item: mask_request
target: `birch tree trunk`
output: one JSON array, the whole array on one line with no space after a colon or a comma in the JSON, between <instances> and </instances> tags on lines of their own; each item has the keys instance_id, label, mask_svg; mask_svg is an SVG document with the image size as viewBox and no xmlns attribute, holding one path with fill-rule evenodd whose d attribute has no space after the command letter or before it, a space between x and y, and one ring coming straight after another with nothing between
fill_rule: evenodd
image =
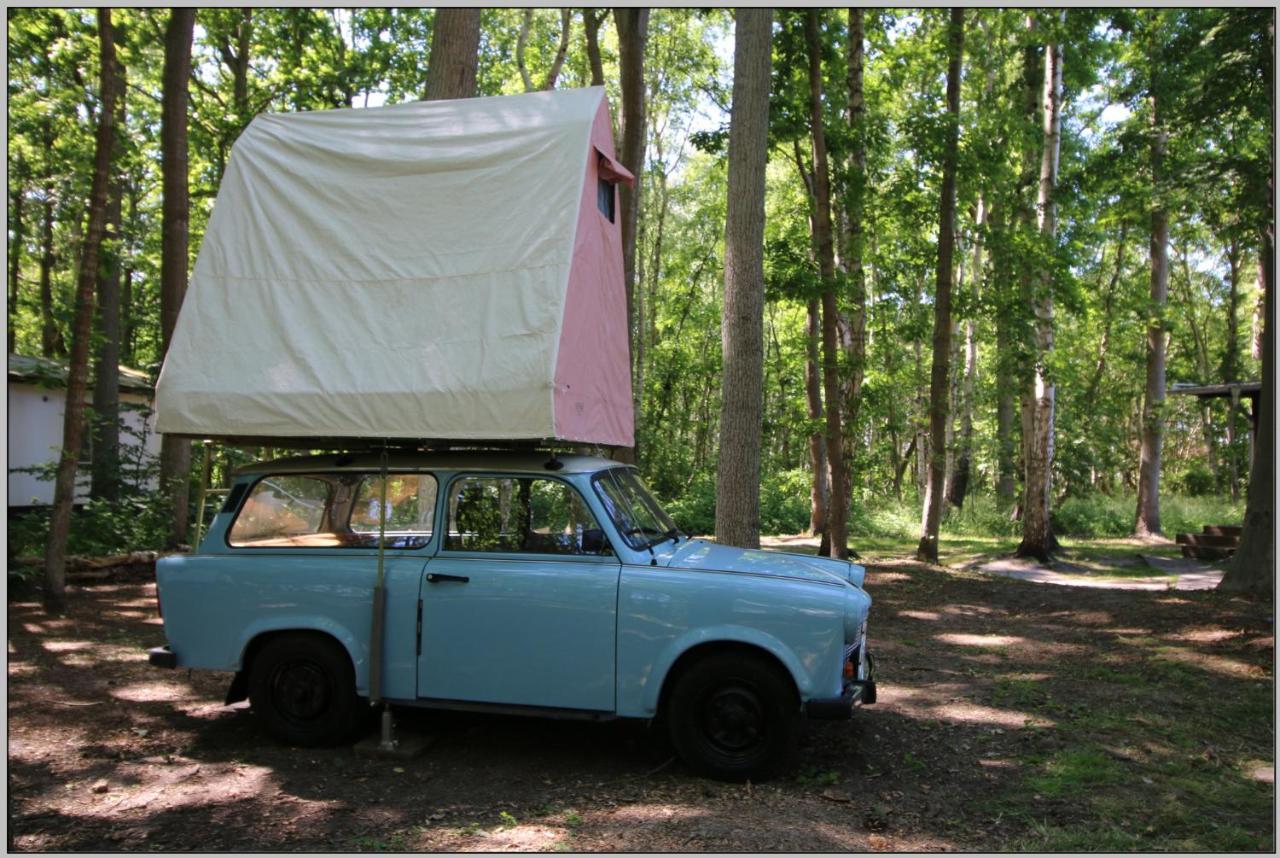
<instances>
[{"instance_id":1,"label":"birch tree trunk","mask_svg":"<svg viewBox=\"0 0 1280 858\"><path fill-rule=\"evenodd\" d=\"M427 73L424 100L458 99L475 97L477 92L477 70L480 33L480 7L464 8L437 8L434 19Z\"/></svg>"},{"instance_id":2,"label":"birch tree trunk","mask_svg":"<svg viewBox=\"0 0 1280 858\"><path fill-rule=\"evenodd\" d=\"M1033 300L1035 361L1032 382L1024 412L1026 471L1023 514L1023 539L1017 551L1018 556L1033 556L1045 562L1056 548L1050 517L1052 498L1052 471L1054 448L1055 388L1049 369L1054 348L1054 312L1052 275L1045 267L1039 273L1038 291ZM1062 44L1050 44L1046 46L1043 98L1043 145L1037 206L1039 232L1047 245L1051 244L1056 233L1056 205L1054 198L1058 175L1063 52Z\"/></svg>"},{"instance_id":3,"label":"birch tree trunk","mask_svg":"<svg viewBox=\"0 0 1280 858\"><path fill-rule=\"evenodd\" d=\"M162 211L161 308L162 353L167 352L188 283L188 155L187 151L188 89L191 70L191 47L194 23L194 8L173 8L166 32L161 131ZM187 539L191 449L189 440L166 434L162 439L160 462L161 489L168 494L172 519L168 547L175 548Z\"/></svg>"},{"instance_id":4,"label":"birch tree trunk","mask_svg":"<svg viewBox=\"0 0 1280 858\"><path fill-rule=\"evenodd\" d=\"M722 330L723 374L715 533L717 543L750 548L759 548L760 453L762 425L763 333L764 280L763 255L765 173L767 163L772 11L766 8L736 10L732 108L728 156L728 192L725 247L725 288Z\"/></svg>"},{"instance_id":5,"label":"birch tree trunk","mask_svg":"<svg viewBox=\"0 0 1280 858\"><path fill-rule=\"evenodd\" d=\"M65 561L75 490L77 467L83 436L89 355L100 248L105 227L109 178L115 130L115 51L110 9L99 9L97 14L100 48L100 102L88 220L77 279L76 302L64 408L63 440L55 481L50 530L45 559L44 603L48 613L61 613L65 608Z\"/></svg>"},{"instance_id":6,"label":"birch tree trunk","mask_svg":"<svg viewBox=\"0 0 1280 858\"><path fill-rule=\"evenodd\" d=\"M916 557L923 562L936 563L938 558L938 535L944 500L944 484L946 472L946 437L949 409L949 385L951 350L951 304L954 274L953 257L955 237L956 173L959 127L960 79L963 53L964 9L957 7L952 9L948 31L948 66L946 92L948 111L940 206L938 249L935 286L933 348L930 388L929 418L930 456L922 516L922 529Z\"/></svg>"}]
</instances>

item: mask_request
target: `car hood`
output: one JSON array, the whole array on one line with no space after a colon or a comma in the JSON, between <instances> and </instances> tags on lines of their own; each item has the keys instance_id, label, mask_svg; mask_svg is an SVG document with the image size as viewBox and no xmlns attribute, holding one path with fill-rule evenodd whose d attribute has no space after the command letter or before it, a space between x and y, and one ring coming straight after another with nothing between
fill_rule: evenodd
<instances>
[{"instance_id":1,"label":"car hood","mask_svg":"<svg viewBox=\"0 0 1280 858\"><path fill-rule=\"evenodd\" d=\"M695 570L704 569L765 575L826 583L844 581L860 587L865 573L862 567L848 562L819 557L756 549L745 549L720 545L700 539L688 539L677 546L664 558L659 559L660 563L670 568Z\"/></svg>"}]
</instances>

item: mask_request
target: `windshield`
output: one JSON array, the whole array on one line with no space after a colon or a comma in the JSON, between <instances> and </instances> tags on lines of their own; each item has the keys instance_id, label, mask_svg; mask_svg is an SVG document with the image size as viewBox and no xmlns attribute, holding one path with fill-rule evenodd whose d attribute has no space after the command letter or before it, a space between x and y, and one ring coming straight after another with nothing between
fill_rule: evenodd
<instances>
[{"instance_id":1,"label":"windshield","mask_svg":"<svg viewBox=\"0 0 1280 858\"><path fill-rule=\"evenodd\" d=\"M678 534L679 530L672 520L662 509L632 470L627 468L616 468L598 474L594 479L598 495L618 531L632 548L644 549Z\"/></svg>"}]
</instances>

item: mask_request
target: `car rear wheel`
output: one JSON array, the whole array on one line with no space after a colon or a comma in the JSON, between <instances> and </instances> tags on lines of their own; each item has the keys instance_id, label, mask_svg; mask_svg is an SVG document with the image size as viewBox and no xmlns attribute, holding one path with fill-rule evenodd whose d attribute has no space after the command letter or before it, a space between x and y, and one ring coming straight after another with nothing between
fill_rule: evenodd
<instances>
[{"instance_id":1,"label":"car rear wheel","mask_svg":"<svg viewBox=\"0 0 1280 858\"><path fill-rule=\"evenodd\" d=\"M269 734L287 744L307 747L335 744L349 738L358 722L359 705L355 690L354 671L346 651L334 640L315 635L298 635L276 637L265 644L254 659L251 671L249 695L253 711Z\"/></svg>"},{"instance_id":2,"label":"car rear wheel","mask_svg":"<svg viewBox=\"0 0 1280 858\"><path fill-rule=\"evenodd\" d=\"M697 661L678 677L670 695L667 716L671 740L681 758L698 772L719 779L733 781L760 780L778 772L793 758L799 730L799 705L790 679L779 666L764 658L740 653L719 653Z\"/></svg>"}]
</instances>

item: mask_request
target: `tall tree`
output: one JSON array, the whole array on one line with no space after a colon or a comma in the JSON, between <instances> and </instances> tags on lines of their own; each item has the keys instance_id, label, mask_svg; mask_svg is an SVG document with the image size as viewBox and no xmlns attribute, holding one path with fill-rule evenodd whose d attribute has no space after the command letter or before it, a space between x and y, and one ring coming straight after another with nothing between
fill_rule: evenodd
<instances>
[{"instance_id":1,"label":"tall tree","mask_svg":"<svg viewBox=\"0 0 1280 858\"><path fill-rule=\"evenodd\" d=\"M591 70L590 86L603 86L605 82L599 38L600 27L609 13L609 9L585 8L582 11L583 17L585 45Z\"/></svg>"},{"instance_id":2,"label":"tall tree","mask_svg":"<svg viewBox=\"0 0 1280 858\"><path fill-rule=\"evenodd\" d=\"M944 483L946 471L946 433L949 409L948 390L951 350L951 308L954 272L953 257L955 237L956 176L958 148L961 72L963 53L964 9L955 6L951 11L948 33L948 65L946 91L947 108L934 301L934 322L929 414L929 466L922 517L922 530L916 556L920 561L936 563L938 558L938 534L944 502Z\"/></svg>"},{"instance_id":3,"label":"tall tree","mask_svg":"<svg viewBox=\"0 0 1280 858\"><path fill-rule=\"evenodd\" d=\"M75 311L65 399L63 439L56 476L49 537L45 558L45 606L50 613L61 613L65 608L65 558L76 485L76 475L84 429L85 399L88 385L90 344L100 248L105 227L115 120L115 51L110 9L99 9L97 14L100 48L99 110L93 174L88 217L77 282Z\"/></svg>"},{"instance_id":4,"label":"tall tree","mask_svg":"<svg viewBox=\"0 0 1280 858\"><path fill-rule=\"evenodd\" d=\"M527 41L533 22L533 8L525 8L516 48L516 61L526 92L554 89L568 50L572 23L572 9L563 7L560 11L560 33L558 45L551 67L543 81L539 85L535 83L529 71L525 58Z\"/></svg>"},{"instance_id":5,"label":"tall tree","mask_svg":"<svg viewBox=\"0 0 1280 858\"><path fill-rule=\"evenodd\" d=\"M766 8L738 9L735 15L734 78L728 156L728 193L725 238L725 289L722 328L723 380L720 422L720 455L717 470L716 539L719 543L751 548L759 548L760 457L763 393L763 321L764 287L763 256L765 178L767 160L772 11Z\"/></svg>"},{"instance_id":6,"label":"tall tree","mask_svg":"<svg viewBox=\"0 0 1280 858\"><path fill-rule=\"evenodd\" d=\"M1023 395L1023 412L1025 471L1023 518L1023 538L1016 552L1021 556L1033 556L1046 561L1056 546L1050 517L1052 500L1052 473L1054 453L1055 383L1051 368L1054 346L1054 312L1052 267L1047 260L1041 260L1032 302L1034 317L1034 363L1030 388ZM1045 255L1049 254L1056 235L1057 217L1055 194L1058 175L1060 139L1060 119L1063 67L1063 47L1059 40L1046 45L1043 84L1043 144L1037 199L1037 220Z\"/></svg>"},{"instance_id":7,"label":"tall tree","mask_svg":"<svg viewBox=\"0 0 1280 858\"><path fill-rule=\"evenodd\" d=\"M25 238L24 204L27 190L26 185L25 162L19 157L12 163L11 176L9 221L10 227L9 262L9 281L8 302L9 312L7 330L8 352L15 352L16 340L17 310L20 296L21 268Z\"/></svg>"},{"instance_id":8,"label":"tall tree","mask_svg":"<svg viewBox=\"0 0 1280 858\"><path fill-rule=\"evenodd\" d=\"M865 375L867 323L864 220L867 191L867 169L864 83L865 39L865 14L863 8L850 8L848 12L847 69L847 94L846 115L850 136L850 148L846 172L841 259L842 267L848 280L849 296L852 304L847 338L850 375L847 391L848 427L850 434L856 433Z\"/></svg>"},{"instance_id":9,"label":"tall tree","mask_svg":"<svg viewBox=\"0 0 1280 858\"><path fill-rule=\"evenodd\" d=\"M1276 566L1275 553L1275 393L1276 387L1275 364L1276 309L1275 304L1275 109L1274 66L1275 10L1235 9L1224 12L1226 23L1218 35L1226 43L1235 38L1233 62L1217 71L1222 79L1241 72L1257 87L1264 81L1268 92L1269 114L1262 115L1260 99L1248 97L1246 86L1233 87L1256 122L1271 118L1265 156L1259 153L1241 170L1247 191L1245 210L1259 233L1259 271L1262 288L1262 394L1256 405L1260 410L1248 485L1244 526L1241 542L1218 589L1274 599ZM1257 14L1265 15L1266 41L1254 38L1260 28ZM1223 101L1208 95L1205 106L1210 110L1219 109ZM1223 49L1210 43L1215 52Z\"/></svg>"},{"instance_id":10,"label":"tall tree","mask_svg":"<svg viewBox=\"0 0 1280 858\"><path fill-rule=\"evenodd\" d=\"M121 347L121 276L123 249L121 234L125 168L119 165L125 145L126 117L126 68L117 60L114 78L116 116L114 122L117 139L114 145L117 163L110 184L102 257L98 279L96 354L94 362L91 479L91 497L117 501L120 492L119 417L119 371Z\"/></svg>"},{"instance_id":11,"label":"tall tree","mask_svg":"<svg viewBox=\"0 0 1280 858\"><path fill-rule=\"evenodd\" d=\"M436 10L432 32L425 95L426 100L469 98L477 94L477 74L480 33L480 9L476 7L464 8L440 8Z\"/></svg>"},{"instance_id":12,"label":"tall tree","mask_svg":"<svg viewBox=\"0 0 1280 858\"><path fill-rule=\"evenodd\" d=\"M621 227L630 352L634 378L635 340L636 239L642 190L646 134L645 61L650 9L620 6L612 11L618 35L622 126L620 157L623 164L636 178L633 186L623 185L620 189ZM633 384L633 394L639 415L639 386ZM634 461L634 449L630 455Z\"/></svg>"},{"instance_id":13,"label":"tall tree","mask_svg":"<svg viewBox=\"0 0 1280 858\"><path fill-rule=\"evenodd\" d=\"M1161 43L1164 28L1158 26L1161 13L1157 10L1148 37L1147 65L1149 77L1148 97L1150 104L1150 149L1149 160L1151 180L1150 239L1150 302L1147 327L1146 380L1142 412L1142 427L1135 535L1146 536L1161 534L1159 499L1165 391L1165 329L1164 316L1168 295L1168 257L1169 227L1167 187L1164 165L1169 135L1163 118L1166 108L1163 88L1164 58Z\"/></svg>"},{"instance_id":14,"label":"tall tree","mask_svg":"<svg viewBox=\"0 0 1280 858\"><path fill-rule=\"evenodd\" d=\"M161 294L161 354L167 353L187 286L189 253L188 248L189 191L188 186L188 82L191 77L191 48L196 10L189 8L173 8L166 31L161 132L162 209ZM168 543L172 548L187 541L191 446L190 440L166 434L162 439L160 462L161 489L168 495L172 519Z\"/></svg>"},{"instance_id":15,"label":"tall tree","mask_svg":"<svg viewBox=\"0 0 1280 858\"><path fill-rule=\"evenodd\" d=\"M819 272L822 282L822 355L824 406L826 413L826 450L830 499L827 510L827 531L829 535L829 556L839 558L847 557L847 479L845 475L842 422L842 389L839 376L838 308L831 203L830 173L823 115L822 47L819 23L819 10L811 8L806 11L805 29L808 57L810 122L814 157L813 188L815 204L814 230Z\"/></svg>"}]
</instances>

